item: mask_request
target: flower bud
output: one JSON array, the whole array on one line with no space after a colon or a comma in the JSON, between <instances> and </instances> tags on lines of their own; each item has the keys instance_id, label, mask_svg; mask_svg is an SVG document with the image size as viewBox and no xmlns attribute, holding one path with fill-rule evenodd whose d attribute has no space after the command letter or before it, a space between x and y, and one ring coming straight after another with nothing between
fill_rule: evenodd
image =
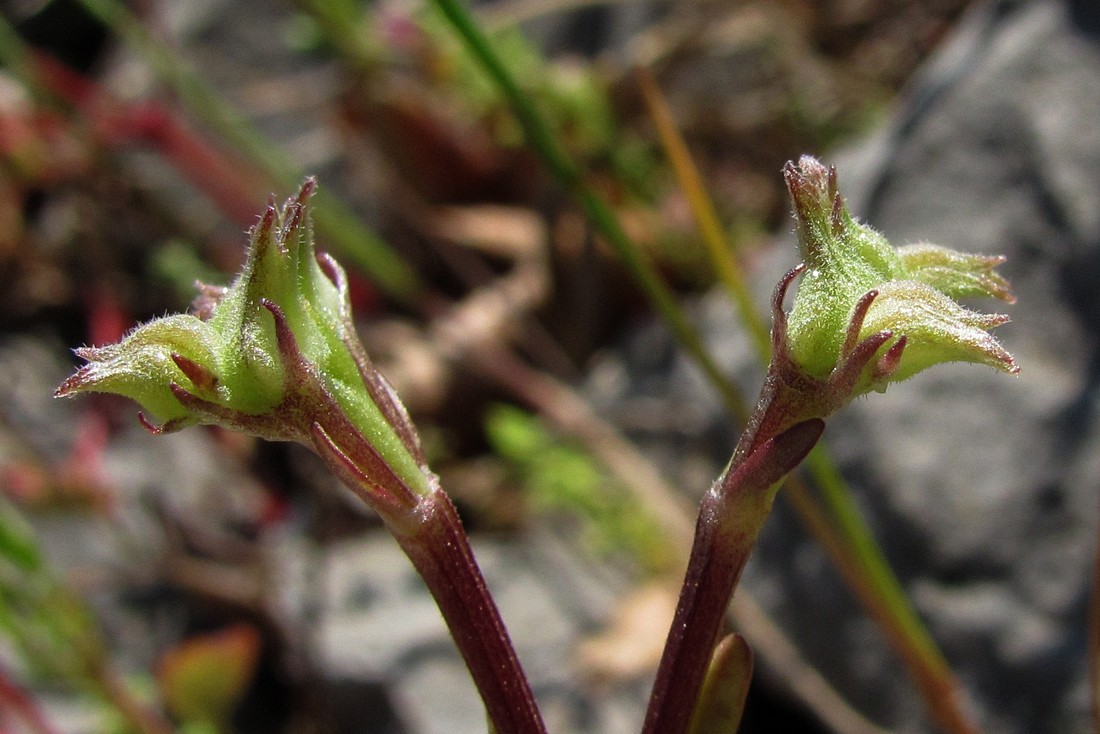
<instances>
[{"instance_id":1,"label":"flower bud","mask_svg":"<svg viewBox=\"0 0 1100 734\"><path fill-rule=\"evenodd\" d=\"M1009 321L1006 316L978 314L959 305L952 298L987 295L1010 302L1014 301L1006 281L992 270L1004 258L960 253L934 245L923 244L895 249L880 234L852 217L839 192L835 168L828 168L807 155L796 165L788 162L783 172L791 196L804 270L788 320L784 347L795 365L812 378L826 380L840 369L852 369L850 358L857 346L878 335L875 353L862 355L858 375L847 374L846 380L851 382L849 398L906 378L937 363L953 361L981 363L1012 373L1018 372L1017 364L988 330Z\"/></svg>"},{"instance_id":2,"label":"flower bud","mask_svg":"<svg viewBox=\"0 0 1100 734\"><path fill-rule=\"evenodd\" d=\"M150 417L141 419L154 433L172 432L192 424L215 424L275 440L294 440L310 446L335 465L342 478L406 505L431 488L434 479L426 468L416 434L399 400L370 362L353 328L345 273L334 260L315 251L308 210L315 183L311 178L281 209L271 203L251 232L247 258L243 271L228 288L202 287L191 314L172 315L140 325L117 344L75 350L87 363L57 388L58 397L88 391L116 393L137 401Z\"/></svg>"}]
</instances>

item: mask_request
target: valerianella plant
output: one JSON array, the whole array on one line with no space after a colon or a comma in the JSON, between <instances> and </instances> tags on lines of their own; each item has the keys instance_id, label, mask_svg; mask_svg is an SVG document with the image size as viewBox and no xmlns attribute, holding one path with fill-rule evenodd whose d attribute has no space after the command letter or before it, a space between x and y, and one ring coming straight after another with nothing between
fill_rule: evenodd
<instances>
[{"instance_id":1,"label":"valerianella plant","mask_svg":"<svg viewBox=\"0 0 1100 734\"><path fill-rule=\"evenodd\" d=\"M858 396L907 378L938 363L957 361L985 364L1012 374L1018 371L1014 360L988 331L1008 321L1006 316L974 313L952 300L963 296L990 296L1012 302L1007 282L992 270L1003 258L965 254L928 244L895 249L877 232L853 219L838 190L836 170L804 156L797 165L788 162L783 171L792 201L802 263L784 276L773 293L772 356L760 397L726 469L703 497L687 574L647 713L645 734L701 732L700 721L721 721L721 730L735 730L741 706L719 692L740 675L728 651L738 646L716 645L731 596L770 509L781 479L799 463L821 437L825 418ZM783 304L788 288L802 274L789 318Z\"/></svg>"},{"instance_id":2,"label":"valerianella plant","mask_svg":"<svg viewBox=\"0 0 1100 734\"><path fill-rule=\"evenodd\" d=\"M880 233L853 218L839 192L835 167L826 167L810 156L803 156L797 165L788 162L783 171L792 202L802 263L784 276L773 294L772 358L764 391L750 427L770 436L801 420L824 418L856 397L871 391L884 391L890 383L902 381L933 365L949 362L978 362L1015 375L1019 366L989 331L1009 321L1007 316L970 311L954 299L983 295L1014 303L1007 281L993 270L1004 257L962 253L936 245L922 244L893 248ZM789 317L782 308L790 284L801 275Z\"/></svg>"},{"instance_id":3,"label":"valerianella plant","mask_svg":"<svg viewBox=\"0 0 1100 734\"><path fill-rule=\"evenodd\" d=\"M331 257L315 251L308 204L316 185L311 178L281 209L271 202L252 232L243 272L226 289L202 285L192 313L159 318L137 327L117 344L75 350L88 362L57 389L58 397L91 391L116 393L137 401L148 414L140 419L154 433L172 432L192 424L213 424L274 440L296 441L312 448L349 487L380 515L432 591L479 688L497 733L542 732L543 726L528 685L498 613L472 555L456 511L425 462L415 430L396 394L373 366L353 327L345 272Z\"/></svg>"},{"instance_id":4,"label":"valerianella plant","mask_svg":"<svg viewBox=\"0 0 1100 734\"><path fill-rule=\"evenodd\" d=\"M416 433L396 395L373 367L353 328L345 272L331 257L315 252L307 205L316 185L311 179L279 210L272 202L250 233L248 256L242 273L228 289L202 285L192 313L155 319L134 329L117 344L75 350L88 363L58 387L57 396L92 390L119 394L137 401L149 414L141 420L155 433L173 432L192 424L216 424L266 438L302 442L329 459L351 485L368 494L371 504L411 509L436 481L424 462Z\"/></svg>"},{"instance_id":5,"label":"valerianella plant","mask_svg":"<svg viewBox=\"0 0 1100 734\"><path fill-rule=\"evenodd\" d=\"M853 396L903 380L934 364L953 361L981 363L1010 372L1018 371L1012 358L987 331L1008 321L1007 316L978 314L957 304L953 299L974 296L988 296L1014 302L1006 281L992 270L1004 257L966 254L929 244L893 248L881 234L853 219L838 191L836 170L804 156L797 166L788 162L784 174L794 206L798 239L805 268L791 312L788 333L790 356L810 375L822 379L846 360L855 346L877 333L892 332L898 339L874 368L859 375L852 388Z\"/></svg>"}]
</instances>

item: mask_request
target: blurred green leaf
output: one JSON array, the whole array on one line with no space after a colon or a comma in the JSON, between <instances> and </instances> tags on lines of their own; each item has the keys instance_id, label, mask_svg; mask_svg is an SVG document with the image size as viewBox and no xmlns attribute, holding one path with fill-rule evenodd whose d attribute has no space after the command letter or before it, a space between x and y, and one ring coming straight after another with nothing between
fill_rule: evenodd
<instances>
[{"instance_id":1,"label":"blurred green leaf","mask_svg":"<svg viewBox=\"0 0 1100 734\"><path fill-rule=\"evenodd\" d=\"M41 557L33 537L33 531L29 525L6 499L0 496L0 561L15 564L20 570L28 572L41 568Z\"/></svg>"},{"instance_id":2,"label":"blurred green leaf","mask_svg":"<svg viewBox=\"0 0 1100 734\"><path fill-rule=\"evenodd\" d=\"M185 641L164 656L158 670L158 678L165 704L172 714L189 725L188 731L219 731L227 725L235 708L253 676L261 649L261 637L253 627L239 625L213 633L195 637Z\"/></svg>"},{"instance_id":3,"label":"blurred green leaf","mask_svg":"<svg viewBox=\"0 0 1100 734\"><path fill-rule=\"evenodd\" d=\"M582 445L564 440L550 432L537 417L513 406L497 405L488 413L486 426L489 440L496 453L509 463L527 494L535 511L544 513L567 512L582 520L582 535L596 553L606 555L626 551L648 571L655 572L667 569L674 556L657 524L644 509L633 502L629 491L608 476Z\"/></svg>"}]
</instances>

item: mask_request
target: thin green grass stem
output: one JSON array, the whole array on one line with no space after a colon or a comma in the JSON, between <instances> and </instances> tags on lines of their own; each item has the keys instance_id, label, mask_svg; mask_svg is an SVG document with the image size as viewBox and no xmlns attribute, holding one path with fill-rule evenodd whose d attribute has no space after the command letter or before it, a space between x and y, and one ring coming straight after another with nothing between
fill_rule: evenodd
<instances>
[{"instance_id":1,"label":"thin green grass stem","mask_svg":"<svg viewBox=\"0 0 1100 734\"><path fill-rule=\"evenodd\" d=\"M949 668L937 645L914 610L907 595L885 558L879 545L862 517L850 487L838 470L834 461L822 443L807 457L807 464L835 525L840 531L870 586L877 594L914 651L918 652L929 668L948 675Z\"/></svg>"},{"instance_id":2,"label":"thin green grass stem","mask_svg":"<svg viewBox=\"0 0 1100 734\"><path fill-rule=\"evenodd\" d=\"M747 408L738 390L712 358L701 336L689 320L672 293L651 264L625 232L610 206L588 185L577 166L558 143L549 125L528 96L519 86L482 30L459 0L432 0L433 4L445 17L506 98L524 131L528 143L541 157L553 176L573 195L595 228L614 250L688 353L692 356L717 391L729 411L736 415L747 415Z\"/></svg>"},{"instance_id":3,"label":"thin green grass stem","mask_svg":"<svg viewBox=\"0 0 1100 734\"><path fill-rule=\"evenodd\" d=\"M877 562L861 559L848 534L842 532L831 508L823 507L800 476L791 475L784 484L783 493L811 533L822 545L840 574L906 666L933 719L940 724L943 731L955 734L973 734L977 731L966 716L957 684L942 655L911 608L908 600L875 545L870 546L873 554L879 556ZM873 581L874 573L867 568L876 566L889 578L895 594L883 591L884 585ZM829 461L827 450L819 446L820 453ZM862 519L856 514L856 522L862 526Z\"/></svg>"},{"instance_id":4,"label":"thin green grass stem","mask_svg":"<svg viewBox=\"0 0 1100 734\"><path fill-rule=\"evenodd\" d=\"M975 734L979 731L967 713L954 675L944 655L915 610L861 514L848 484L822 442L807 457L806 462L827 510L833 533L841 538L850 580L873 619L877 621L897 652L905 662L933 718L942 730L954 734Z\"/></svg>"}]
</instances>

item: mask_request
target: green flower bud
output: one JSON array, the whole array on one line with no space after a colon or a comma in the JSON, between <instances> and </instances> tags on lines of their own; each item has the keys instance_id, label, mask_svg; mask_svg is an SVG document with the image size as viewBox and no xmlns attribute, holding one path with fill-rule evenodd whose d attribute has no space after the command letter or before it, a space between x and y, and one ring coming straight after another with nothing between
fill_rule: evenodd
<instances>
[{"instance_id":1,"label":"green flower bud","mask_svg":"<svg viewBox=\"0 0 1100 734\"><path fill-rule=\"evenodd\" d=\"M1010 373L1019 372L1015 362L988 330L1008 321L1007 316L978 314L959 305L952 298L986 295L1013 302L1007 281L992 271L1004 258L960 253L939 246L924 244L894 249L881 234L853 219L838 191L836 171L807 156L783 169L793 204L799 244L805 268L788 320L785 346L793 363L810 377L824 381L840 369L850 369L846 362L855 347L875 335L887 334L874 353L865 356L847 399L908 377L937 363L957 361L985 364Z\"/></svg>"},{"instance_id":2,"label":"green flower bud","mask_svg":"<svg viewBox=\"0 0 1100 734\"><path fill-rule=\"evenodd\" d=\"M416 434L399 400L370 362L353 328L345 274L334 260L315 251L308 207L316 183L311 179L281 209L271 203L251 233L245 269L228 288L201 286L191 314L172 315L140 325L117 344L75 350L87 363L56 390L58 397L91 391L115 393L135 400L159 426L142 416L143 423L155 433L171 432L193 424L217 424L274 440L295 440L315 448L352 486L368 486L373 494L407 506L433 486L434 478L426 468Z\"/></svg>"},{"instance_id":3,"label":"green flower bud","mask_svg":"<svg viewBox=\"0 0 1100 734\"><path fill-rule=\"evenodd\" d=\"M209 325L190 315L179 314L155 320L137 327L119 343L101 347L83 347L73 351L88 363L58 388L57 396L65 396L80 391L96 391L114 393L135 400L151 415L169 424L181 426L189 421L188 412L173 395L168 385L175 383L193 384L176 362L183 359L185 364L213 364L216 353L210 348L215 339ZM195 372L195 379L202 384L201 389L208 394L217 383L212 374L201 377Z\"/></svg>"}]
</instances>

